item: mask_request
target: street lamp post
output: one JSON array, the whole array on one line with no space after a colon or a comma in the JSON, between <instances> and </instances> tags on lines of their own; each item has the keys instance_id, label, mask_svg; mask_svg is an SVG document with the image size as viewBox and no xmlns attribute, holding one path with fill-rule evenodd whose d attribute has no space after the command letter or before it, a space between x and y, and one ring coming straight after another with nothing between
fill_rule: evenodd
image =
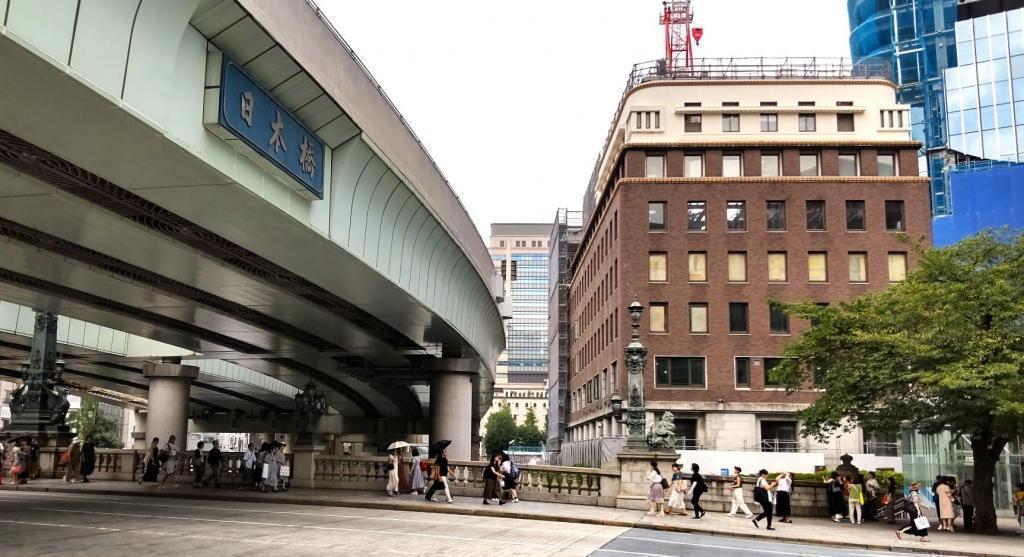
<instances>
[{"instance_id":1,"label":"street lamp post","mask_svg":"<svg viewBox=\"0 0 1024 557\"><path fill-rule=\"evenodd\" d=\"M644 401L644 379L643 375L647 359L647 350L640 341L639 332L640 320L644 307L635 296L633 301L628 307L632 330L631 341L625 350L625 359L628 372L628 406L626 423L628 428L626 447L633 449L647 449L645 417L646 411Z\"/></svg>"}]
</instances>

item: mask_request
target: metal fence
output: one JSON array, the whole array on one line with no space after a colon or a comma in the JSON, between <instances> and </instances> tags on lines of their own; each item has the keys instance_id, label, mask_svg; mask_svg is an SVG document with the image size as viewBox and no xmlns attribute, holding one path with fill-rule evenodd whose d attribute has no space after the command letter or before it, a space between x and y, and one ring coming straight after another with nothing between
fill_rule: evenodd
<instances>
[{"instance_id":1,"label":"metal fence","mask_svg":"<svg viewBox=\"0 0 1024 557\"><path fill-rule=\"evenodd\" d=\"M695 59L693 67L667 68L664 58L635 64L630 74L626 91L646 82L666 80L733 80L822 79L878 78L891 80L892 72L889 64L878 60L855 60L847 58L792 57L755 57L751 58L709 58Z\"/></svg>"}]
</instances>

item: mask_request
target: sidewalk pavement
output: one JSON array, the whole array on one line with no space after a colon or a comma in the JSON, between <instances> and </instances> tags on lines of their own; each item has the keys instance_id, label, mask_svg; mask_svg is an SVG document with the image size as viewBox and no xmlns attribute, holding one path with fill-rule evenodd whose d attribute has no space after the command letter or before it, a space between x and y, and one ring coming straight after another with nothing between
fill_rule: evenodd
<instances>
[{"instance_id":1,"label":"sidewalk pavement","mask_svg":"<svg viewBox=\"0 0 1024 557\"><path fill-rule=\"evenodd\" d=\"M650 516L641 511L580 505L523 501L517 504L482 505L479 497L461 497L453 504L427 502L422 496L412 494L389 498L382 492L300 489L279 493L264 493L232 487L195 489L185 485L157 488L126 481L93 481L87 484L69 484L61 480L38 480L25 485L12 486L5 483L0 490L102 495L159 497L260 503L267 502L290 504L425 512L594 524L733 537L768 539L773 541L812 544L883 551L914 552L972 557L1019 557L1024 555L1024 537L1017 535L1016 524L1011 518L1000 518L999 526L1002 533L996 536L930 531L928 544L909 539L897 540L893 532L895 527L884 523L856 525L845 523L837 524L828 519L810 518L795 518L792 524L775 523L776 531L759 529L742 517L730 517L722 513L709 513L700 521L676 515L665 517Z\"/></svg>"}]
</instances>

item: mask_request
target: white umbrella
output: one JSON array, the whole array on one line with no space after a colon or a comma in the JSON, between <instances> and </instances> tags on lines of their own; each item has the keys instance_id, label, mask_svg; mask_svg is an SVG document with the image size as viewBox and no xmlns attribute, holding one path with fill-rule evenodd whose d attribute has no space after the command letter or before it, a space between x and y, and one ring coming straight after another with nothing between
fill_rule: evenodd
<instances>
[{"instance_id":1,"label":"white umbrella","mask_svg":"<svg viewBox=\"0 0 1024 557\"><path fill-rule=\"evenodd\" d=\"M410 446L408 442L402 441L396 441L388 446L387 450L402 449Z\"/></svg>"}]
</instances>

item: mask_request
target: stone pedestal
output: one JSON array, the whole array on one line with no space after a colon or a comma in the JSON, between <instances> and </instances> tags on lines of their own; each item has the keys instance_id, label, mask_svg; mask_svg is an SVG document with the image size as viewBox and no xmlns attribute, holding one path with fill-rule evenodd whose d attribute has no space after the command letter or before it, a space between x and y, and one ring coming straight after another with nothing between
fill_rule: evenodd
<instances>
[{"instance_id":1,"label":"stone pedestal","mask_svg":"<svg viewBox=\"0 0 1024 557\"><path fill-rule=\"evenodd\" d=\"M186 450L187 441L190 387L191 381L198 377L199 367L177 363L166 363L154 364L150 363L143 366L143 376L149 379L148 411L146 418L146 434L148 438L158 437L162 447L173 434L176 438L176 446L181 450Z\"/></svg>"},{"instance_id":2,"label":"stone pedestal","mask_svg":"<svg viewBox=\"0 0 1024 557\"><path fill-rule=\"evenodd\" d=\"M647 479L647 475L650 469L650 462L656 461L663 477L671 479L671 466L680 457L676 452L665 449L658 452L651 450L636 450L627 448L617 455L620 472L620 484L616 504L617 508L640 510L647 510L649 506L647 500L650 484Z\"/></svg>"},{"instance_id":3,"label":"stone pedestal","mask_svg":"<svg viewBox=\"0 0 1024 557\"><path fill-rule=\"evenodd\" d=\"M290 485L294 487L309 488L315 488L315 475L316 469L315 465L316 457L325 451L326 447L322 445L302 445L293 448L293 464L292 477Z\"/></svg>"}]
</instances>

